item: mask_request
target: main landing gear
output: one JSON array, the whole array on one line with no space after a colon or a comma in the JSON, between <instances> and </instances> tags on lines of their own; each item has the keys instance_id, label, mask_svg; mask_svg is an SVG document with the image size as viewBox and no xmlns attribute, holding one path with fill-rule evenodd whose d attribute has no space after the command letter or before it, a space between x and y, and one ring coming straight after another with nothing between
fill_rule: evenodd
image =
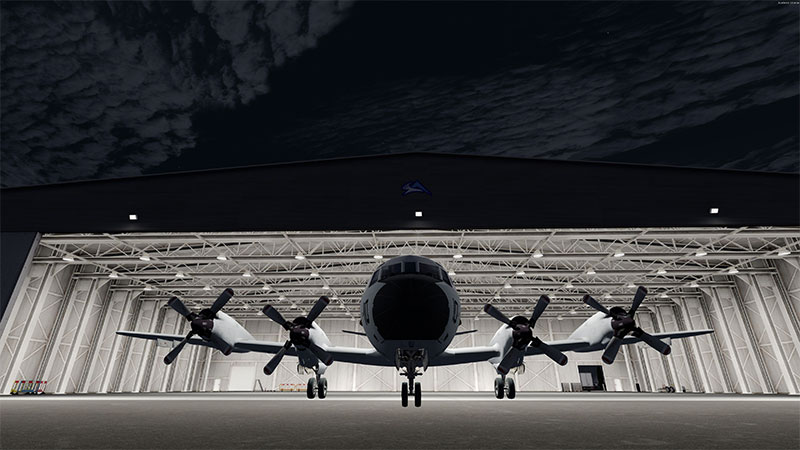
<instances>
[{"instance_id":1,"label":"main landing gear","mask_svg":"<svg viewBox=\"0 0 800 450\"><path fill-rule=\"evenodd\" d=\"M328 389L327 384L327 379L320 375L316 375L308 379L307 386L307 396L310 400L317 396L321 399L326 398Z\"/></svg>"},{"instance_id":2,"label":"main landing gear","mask_svg":"<svg viewBox=\"0 0 800 450\"><path fill-rule=\"evenodd\" d=\"M495 381L494 386L495 395L497 399L503 399L505 395L509 399L514 399L516 395L516 389L514 380L505 376L498 376Z\"/></svg>"}]
</instances>

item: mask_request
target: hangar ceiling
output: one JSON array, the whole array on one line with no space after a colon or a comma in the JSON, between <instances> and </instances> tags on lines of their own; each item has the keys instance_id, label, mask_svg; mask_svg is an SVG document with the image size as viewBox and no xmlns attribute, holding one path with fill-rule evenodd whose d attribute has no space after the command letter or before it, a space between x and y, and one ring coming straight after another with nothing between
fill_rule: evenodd
<instances>
[{"instance_id":1,"label":"hangar ceiling","mask_svg":"<svg viewBox=\"0 0 800 450\"><path fill-rule=\"evenodd\" d=\"M548 294L554 300L546 314L552 317L567 314L583 316L592 313L580 300L588 292L607 305L628 305L636 285L645 285L651 293L646 305L671 304L671 298L700 296L699 287L734 286L731 275L771 271L770 260L800 253L800 227L706 227L696 228L552 229L277 232L130 233L116 234L43 234L34 262L76 264L75 278L115 278L111 289L141 291L140 300L165 299L175 294L194 307L208 306L226 286L237 292L225 311L236 317L259 317L261 307L266 303L306 312L319 296L328 295L334 302L325 312L326 317L358 319L360 295L373 272L393 255L416 254L432 258L448 269L462 299L463 318L479 318L483 304L489 301L511 314L528 312L539 295Z\"/></svg>"}]
</instances>

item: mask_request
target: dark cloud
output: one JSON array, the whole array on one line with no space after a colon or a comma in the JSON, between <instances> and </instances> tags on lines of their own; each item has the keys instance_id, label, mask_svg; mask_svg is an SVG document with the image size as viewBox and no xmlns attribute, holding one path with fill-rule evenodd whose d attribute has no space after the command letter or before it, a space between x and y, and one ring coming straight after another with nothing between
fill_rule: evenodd
<instances>
[{"instance_id":1,"label":"dark cloud","mask_svg":"<svg viewBox=\"0 0 800 450\"><path fill-rule=\"evenodd\" d=\"M139 3L134 2L80 3L2 2L2 68L0 72L2 111L2 185L9 186L55 182L65 180L136 175L194 147L196 134L192 129L192 114L202 108L234 108L268 92L270 72L310 48L341 21L349 3L333 1L311 2L201 2Z\"/></svg>"}]
</instances>

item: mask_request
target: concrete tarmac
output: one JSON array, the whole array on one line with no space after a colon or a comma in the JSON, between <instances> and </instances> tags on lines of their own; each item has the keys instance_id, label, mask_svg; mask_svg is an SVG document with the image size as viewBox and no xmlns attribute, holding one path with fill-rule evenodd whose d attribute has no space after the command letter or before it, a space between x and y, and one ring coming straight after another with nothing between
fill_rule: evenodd
<instances>
[{"instance_id":1,"label":"concrete tarmac","mask_svg":"<svg viewBox=\"0 0 800 450\"><path fill-rule=\"evenodd\" d=\"M502 448L571 449L617 448L621 449L800 449L800 396L597 393L519 393L515 400L496 400L491 393L424 393L422 408L400 406L399 393L330 393L326 400L307 400L304 393L206 393L4 396L0 400L0 449L30 448L183 448L317 448L435 448L439 449Z\"/></svg>"}]
</instances>

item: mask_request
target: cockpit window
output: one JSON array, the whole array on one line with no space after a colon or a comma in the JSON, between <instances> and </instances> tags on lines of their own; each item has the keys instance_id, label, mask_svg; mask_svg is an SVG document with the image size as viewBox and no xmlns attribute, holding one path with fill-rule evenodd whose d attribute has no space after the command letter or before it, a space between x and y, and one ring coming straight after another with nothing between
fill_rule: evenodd
<instances>
[{"instance_id":1,"label":"cockpit window","mask_svg":"<svg viewBox=\"0 0 800 450\"><path fill-rule=\"evenodd\" d=\"M383 280L387 278L401 273L401 263L397 263L385 267L381 270L381 274L380 279Z\"/></svg>"},{"instance_id":2,"label":"cockpit window","mask_svg":"<svg viewBox=\"0 0 800 450\"><path fill-rule=\"evenodd\" d=\"M410 261L412 262L404 262L403 265L403 273L417 273L416 262Z\"/></svg>"},{"instance_id":3,"label":"cockpit window","mask_svg":"<svg viewBox=\"0 0 800 450\"><path fill-rule=\"evenodd\" d=\"M435 279L440 281L442 280L440 271L438 267L430 264L424 263L419 263L419 272L420 274L429 276Z\"/></svg>"},{"instance_id":4,"label":"cockpit window","mask_svg":"<svg viewBox=\"0 0 800 450\"><path fill-rule=\"evenodd\" d=\"M374 273L373 274L369 283L369 286L371 286L378 280L380 273L380 271L379 270Z\"/></svg>"}]
</instances>

